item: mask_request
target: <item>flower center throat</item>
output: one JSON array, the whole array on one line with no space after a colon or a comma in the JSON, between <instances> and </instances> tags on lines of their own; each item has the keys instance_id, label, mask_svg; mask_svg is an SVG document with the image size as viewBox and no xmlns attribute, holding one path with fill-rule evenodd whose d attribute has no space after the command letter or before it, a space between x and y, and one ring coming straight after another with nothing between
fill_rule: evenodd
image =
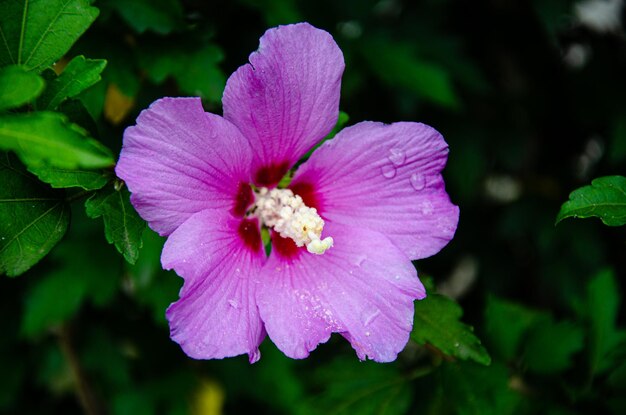
<instances>
[{"instance_id":1,"label":"flower center throat","mask_svg":"<svg viewBox=\"0 0 626 415\"><path fill-rule=\"evenodd\" d=\"M255 214L265 226L272 229L284 238L291 238L298 247L306 246L308 252L315 254L322 254L333 246L333 237L327 237L322 239L321 235L324 227L324 221L314 208L306 206L300 196L295 194L289 189L281 189L275 188L271 190L263 187L256 191L256 201L253 209Z\"/></svg>"}]
</instances>

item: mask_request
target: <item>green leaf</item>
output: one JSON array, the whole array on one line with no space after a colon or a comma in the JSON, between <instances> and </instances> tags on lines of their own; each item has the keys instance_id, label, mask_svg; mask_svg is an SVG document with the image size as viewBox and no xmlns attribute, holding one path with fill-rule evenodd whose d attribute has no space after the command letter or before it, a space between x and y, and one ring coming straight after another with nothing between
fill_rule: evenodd
<instances>
[{"instance_id":1,"label":"green leaf","mask_svg":"<svg viewBox=\"0 0 626 415\"><path fill-rule=\"evenodd\" d=\"M524 337L532 326L543 320L551 318L547 313L530 309L518 304L506 301L490 295L487 300L487 304L485 314L485 332L489 340L490 350L499 355L506 360L512 360L518 357Z\"/></svg>"},{"instance_id":2,"label":"green leaf","mask_svg":"<svg viewBox=\"0 0 626 415\"><path fill-rule=\"evenodd\" d=\"M572 366L572 356L583 348L584 344L584 333L581 327L579 327L569 322L555 322L549 318L531 329L529 333L524 354L524 361L530 371L542 374L548 374L560 372Z\"/></svg>"},{"instance_id":3,"label":"green leaf","mask_svg":"<svg viewBox=\"0 0 626 415\"><path fill-rule=\"evenodd\" d=\"M485 365L489 365L491 360L487 352L481 344L480 340L473 334L473 328L461 322L460 319L463 313L462 308L454 301L444 296L437 294L430 294L423 300L415 302L415 310L414 325L410 338L419 344L430 344L446 354L465 360L470 359Z\"/></svg>"},{"instance_id":4,"label":"green leaf","mask_svg":"<svg viewBox=\"0 0 626 415\"><path fill-rule=\"evenodd\" d=\"M592 374L602 373L611 367L614 363L610 353L621 341L626 340L626 336L623 331L617 329L616 325L620 302L620 291L614 273L610 270L604 270L594 277L590 282L587 288L587 309L591 332L590 337L590 369Z\"/></svg>"},{"instance_id":5,"label":"green leaf","mask_svg":"<svg viewBox=\"0 0 626 415\"><path fill-rule=\"evenodd\" d=\"M41 72L63 56L92 23L98 15L98 9L91 6L89 0L50 0L42 1L22 0L0 1L0 66L15 64L21 65L29 71Z\"/></svg>"},{"instance_id":6,"label":"green leaf","mask_svg":"<svg viewBox=\"0 0 626 415\"><path fill-rule=\"evenodd\" d=\"M626 178L622 176L608 176L594 179L591 185L580 188L571 193L568 201L563 204L557 216L556 223L568 217L586 218L591 217L599 217L605 225L612 226L621 226L626 224Z\"/></svg>"},{"instance_id":7,"label":"green leaf","mask_svg":"<svg viewBox=\"0 0 626 415\"><path fill-rule=\"evenodd\" d=\"M39 167L29 168L29 171L34 174L42 181L49 184L54 188L64 188L79 187L85 190L95 190L100 189L106 185L113 177L112 171L106 170L63 169L43 166Z\"/></svg>"},{"instance_id":8,"label":"green leaf","mask_svg":"<svg viewBox=\"0 0 626 415\"><path fill-rule=\"evenodd\" d=\"M77 56L72 60L58 77L49 82L48 86L44 92L37 101L37 107L40 109L56 109L58 105L66 99L73 97L100 81L101 77L100 75L106 65L106 60L97 59L99 60L86 59L82 56Z\"/></svg>"},{"instance_id":9,"label":"green leaf","mask_svg":"<svg viewBox=\"0 0 626 415\"><path fill-rule=\"evenodd\" d=\"M183 11L178 0L107 0L102 3L107 5L119 13L129 25L139 33L143 33L148 29L160 34L166 34L177 28L181 27L183 22Z\"/></svg>"},{"instance_id":10,"label":"green leaf","mask_svg":"<svg viewBox=\"0 0 626 415\"><path fill-rule=\"evenodd\" d=\"M411 379L429 372L430 367L422 374L422 368L406 377L400 374L395 366L389 365L382 365L371 362L360 362L348 358L336 360L320 368L315 374L316 381L321 385L323 392L309 402L305 402L305 413L331 415L381 415L402 414L406 412L411 402L411 391L409 385Z\"/></svg>"},{"instance_id":11,"label":"green leaf","mask_svg":"<svg viewBox=\"0 0 626 415\"><path fill-rule=\"evenodd\" d=\"M44 80L39 76L33 73L26 72L22 67L13 65L0 69L0 111L19 107L35 99L41 92L45 85Z\"/></svg>"},{"instance_id":12,"label":"green leaf","mask_svg":"<svg viewBox=\"0 0 626 415\"><path fill-rule=\"evenodd\" d=\"M37 113L8 115L0 117L0 150L14 150L23 162L30 167L48 165L65 169L73 169L78 167L89 168L101 168L113 166L114 162L111 152L95 140L87 137L85 131L77 125L68 123L63 115L51 112L35 112Z\"/></svg>"},{"instance_id":13,"label":"green leaf","mask_svg":"<svg viewBox=\"0 0 626 415\"><path fill-rule=\"evenodd\" d=\"M15 276L22 274L39 261L56 245L66 232L70 218L70 211L64 200L63 193L51 190L26 172L20 164L7 154L0 153L0 219L0 273Z\"/></svg>"},{"instance_id":14,"label":"green leaf","mask_svg":"<svg viewBox=\"0 0 626 415\"><path fill-rule=\"evenodd\" d=\"M381 80L391 86L405 88L412 92L419 97L446 108L456 108L460 105L448 73L445 68L418 58L412 49L411 45L379 39L375 39L365 43L361 49L361 54L367 61L370 67Z\"/></svg>"},{"instance_id":15,"label":"green leaf","mask_svg":"<svg viewBox=\"0 0 626 415\"><path fill-rule=\"evenodd\" d=\"M100 190L87 200L85 204L87 215L92 218L103 217L104 222L106 239L109 243L114 244L117 249L129 263L134 264L139 254L139 250L142 245L142 235L146 225L136 212L130 202L130 194L126 188L115 189L119 181Z\"/></svg>"},{"instance_id":16,"label":"green leaf","mask_svg":"<svg viewBox=\"0 0 626 415\"><path fill-rule=\"evenodd\" d=\"M73 235L67 240L60 244L50 255L51 265L46 273L38 278L27 294L21 330L24 335L28 337L36 336L52 326L58 325L68 320L74 316L85 301L89 301L98 306L103 306L111 300L119 284L119 260L116 267L116 256L113 250L106 245L100 245L93 241L92 235L84 236Z\"/></svg>"}]
</instances>

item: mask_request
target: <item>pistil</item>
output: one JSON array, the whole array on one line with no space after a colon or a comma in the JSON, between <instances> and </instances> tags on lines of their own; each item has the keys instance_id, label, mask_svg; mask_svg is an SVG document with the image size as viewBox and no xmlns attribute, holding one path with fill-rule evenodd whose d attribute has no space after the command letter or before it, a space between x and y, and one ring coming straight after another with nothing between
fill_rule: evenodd
<instances>
[{"instance_id":1,"label":"pistil","mask_svg":"<svg viewBox=\"0 0 626 415\"><path fill-rule=\"evenodd\" d=\"M264 187L259 189L256 195L255 213L264 225L272 229L283 237L292 239L298 247L306 246L308 252L315 254L322 254L333 245L333 237L320 238L325 224L315 208L307 207L300 196L296 195L289 189L276 189L269 190Z\"/></svg>"}]
</instances>

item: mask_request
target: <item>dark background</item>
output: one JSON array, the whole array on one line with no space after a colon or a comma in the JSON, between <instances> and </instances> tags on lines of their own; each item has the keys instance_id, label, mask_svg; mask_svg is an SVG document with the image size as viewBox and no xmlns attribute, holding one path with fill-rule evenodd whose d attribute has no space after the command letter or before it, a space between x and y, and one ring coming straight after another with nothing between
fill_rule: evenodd
<instances>
[{"instance_id":1,"label":"dark background","mask_svg":"<svg viewBox=\"0 0 626 415\"><path fill-rule=\"evenodd\" d=\"M256 49L263 31L278 24L305 21L331 32L347 59L340 108L350 116L349 125L365 120L425 122L442 132L451 149L444 175L449 195L462 211L456 237L439 255L415 263L420 275L430 278L439 291L460 301L465 322L472 325L493 358L491 367L457 361L431 348L410 344L395 364L360 363L346 341L335 336L303 362L287 359L266 339L260 363L250 366L245 356L221 361L192 361L170 340L163 311L175 299L182 280L159 267L162 239L147 231L138 263L130 267L102 237L101 223L86 218L80 205L73 211L72 229L53 253L21 278L0 278L0 310L5 317L0 341L0 412L14 414L57 414L88 413L136 414L305 413L388 414L626 413L626 355L622 298L626 265L624 228L609 228L596 219L568 219L555 226L555 217L571 191L599 176L624 174L626 162L626 41L622 24L605 30L588 26L577 14L576 2L563 0L297 1L293 0L181 1L95 1L102 14L68 54L109 60L102 81L80 97L95 121L94 134L118 152L123 131L151 101L163 96L202 95L208 111L221 113L220 100L225 79ZM598 345L610 337L612 349L598 358ZM71 271L63 271L68 250L77 258ZM617 314L605 310L616 302Z\"/></svg>"}]
</instances>

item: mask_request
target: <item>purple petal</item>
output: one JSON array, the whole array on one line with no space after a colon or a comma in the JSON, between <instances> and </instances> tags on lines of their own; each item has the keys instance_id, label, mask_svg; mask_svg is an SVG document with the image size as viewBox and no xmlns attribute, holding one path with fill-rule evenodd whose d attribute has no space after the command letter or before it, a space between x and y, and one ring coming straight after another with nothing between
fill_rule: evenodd
<instances>
[{"instance_id":1,"label":"purple petal","mask_svg":"<svg viewBox=\"0 0 626 415\"><path fill-rule=\"evenodd\" d=\"M240 67L228 80L223 97L224 117L236 125L250 142L255 154L253 175L256 185L274 186L291 166L315 144L330 132L337 121L341 78L344 67L343 55L331 35L306 23L294 25L282 26L268 30L260 40L260 48L249 56L250 63Z\"/></svg>"},{"instance_id":2,"label":"purple petal","mask_svg":"<svg viewBox=\"0 0 626 415\"><path fill-rule=\"evenodd\" d=\"M334 139L327 142L317 150L307 162L300 167L290 187L303 198L308 205L317 207L324 219L356 227L362 227L383 233L411 259L418 259L430 256L438 252L453 238L458 222L459 208L452 204L446 192L441 172L447 161L448 148L442 136L432 128L424 124L405 122L388 125L371 122L363 122L341 131Z\"/></svg>"},{"instance_id":3,"label":"purple petal","mask_svg":"<svg viewBox=\"0 0 626 415\"><path fill-rule=\"evenodd\" d=\"M265 258L261 244L250 243L248 236L252 229L242 232L242 227L254 220L236 218L226 211L212 209L196 213L176 229L167 239L162 255L163 268L173 269L184 278L185 282L180 294L181 298L169 307L166 314L170 325L171 336L189 356L198 359L223 358L247 353L252 363L260 358L258 347L265 335L263 324L259 316L255 298L256 280ZM254 222L256 229L258 235L258 223Z\"/></svg>"},{"instance_id":4,"label":"purple petal","mask_svg":"<svg viewBox=\"0 0 626 415\"><path fill-rule=\"evenodd\" d=\"M155 102L137 118L137 125L125 130L124 143L115 173L125 181L132 193L132 202L139 213L160 235L167 235L195 213L208 208L216 208L241 211L241 195L250 180L251 151L247 141L234 126L219 116L204 112L199 98L164 98Z\"/></svg>"},{"instance_id":5,"label":"purple petal","mask_svg":"<svg viewBox=\"0 0 626 415\"><path fill-rule=\"evenodd\" d=\"M294 358L305 358L319 343L327 342L332 332L339 332L350 341L360 359L370 358L382 362L393 361L407 343L413 322L414 300L425 296L425 291L410 260L381 233L329 223L324 228L324 235L334 237L335 245L323 255L313 255L302 249L288 259L273 252L262 271L257 297L259 310L270 338L287 356Z\"/></svg>"}]
</instances>

